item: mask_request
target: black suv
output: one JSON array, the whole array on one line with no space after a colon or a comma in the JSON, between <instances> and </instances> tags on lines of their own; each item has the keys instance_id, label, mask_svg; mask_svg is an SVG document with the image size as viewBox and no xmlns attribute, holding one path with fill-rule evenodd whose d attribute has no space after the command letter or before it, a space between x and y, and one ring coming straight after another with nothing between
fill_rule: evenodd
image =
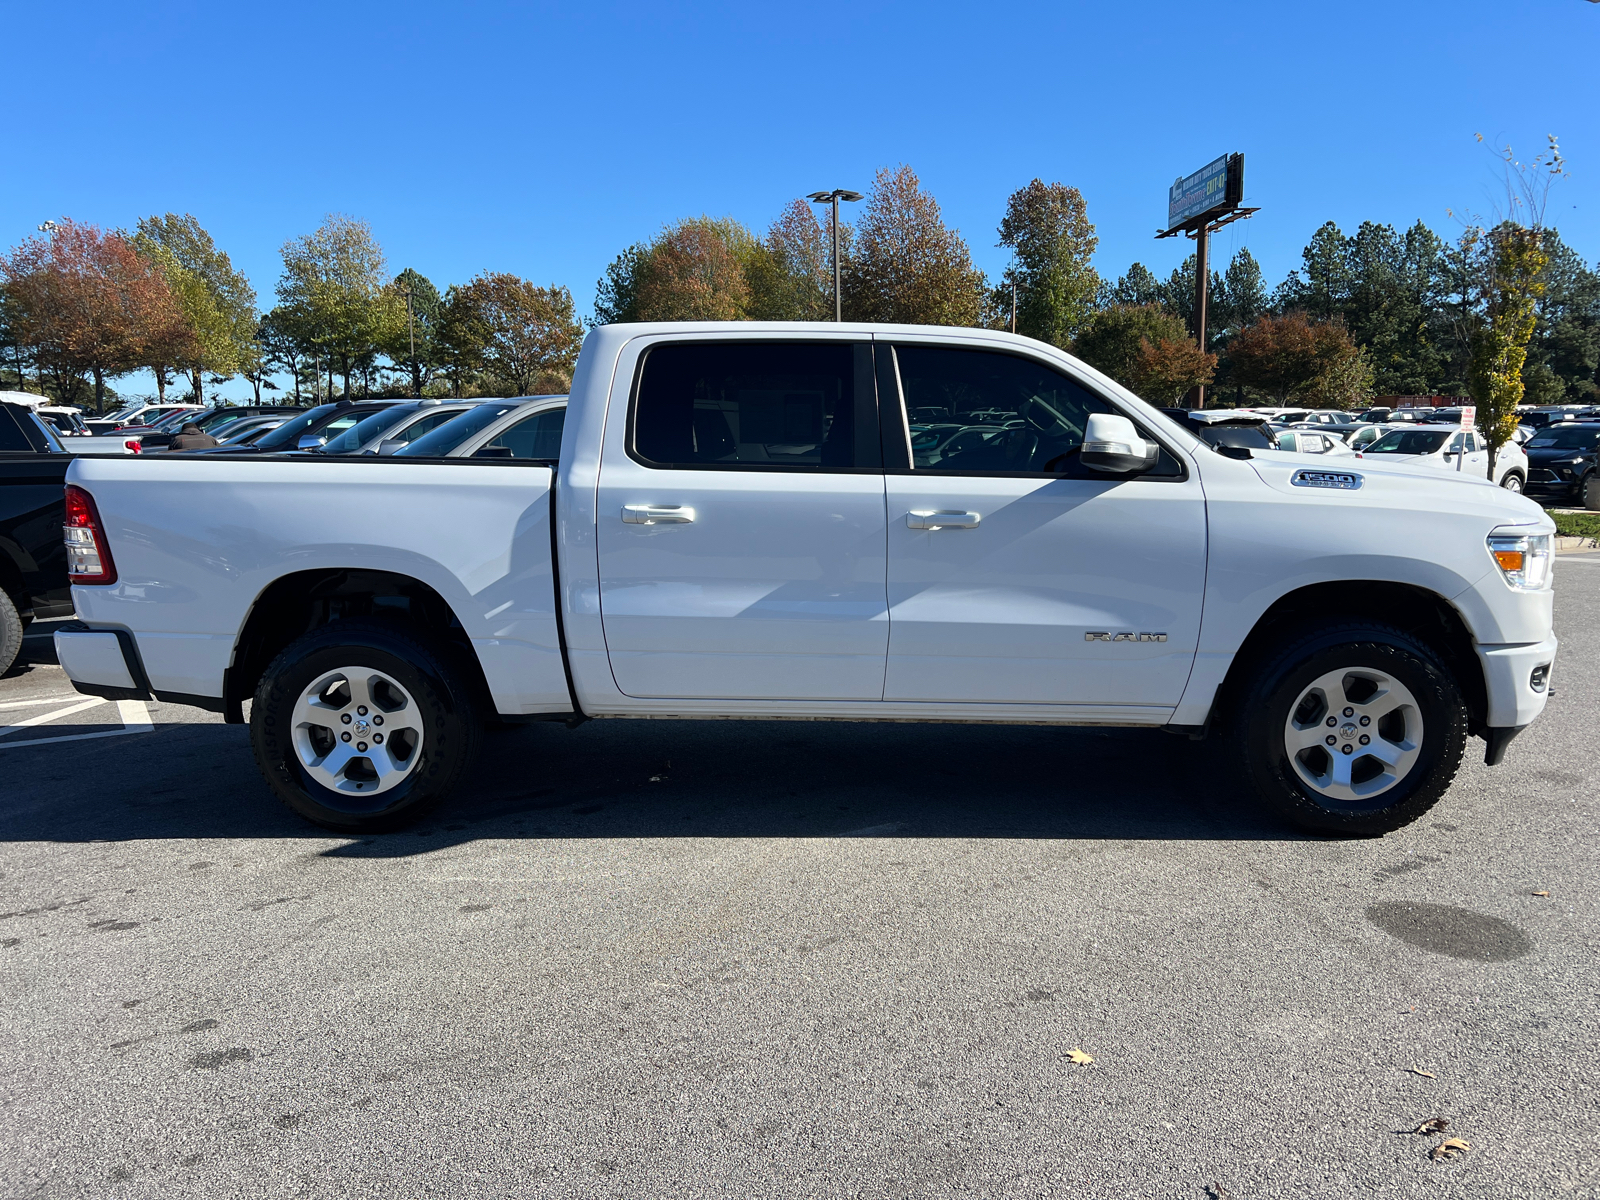
<instances>
[{"instance_id":1,"label":"black suv","mask_svg":"<svg viewBox=\"0 0 1600 1200\"><path fill-rule=\"evenodd\" d=\"M23 630L32 619L65 616L73 613L62 528L65 522L64 479L72 458L27 405L0 401L0 675L10 668L20 650Z\"/></svg>"},{"instance_id":2,"label":"black suv","mask_svg":"<svg viewBox=\"0 0 1600 1200\"><path fill-rule=\"evenodd\" d=\"M1600 422L1563 421L1541 428L1523 447L1529 462L1529 474L1526 490L1531 497L1581 503L1590 510L1600 510L1600 478L1597 474L1597 458L1600 454Z\"/></svg>"}]
</instances>

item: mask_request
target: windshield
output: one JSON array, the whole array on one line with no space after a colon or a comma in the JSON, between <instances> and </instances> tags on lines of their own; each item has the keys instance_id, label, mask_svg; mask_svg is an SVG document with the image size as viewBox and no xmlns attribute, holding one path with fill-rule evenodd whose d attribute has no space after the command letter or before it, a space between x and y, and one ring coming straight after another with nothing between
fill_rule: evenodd
<instances>
[{"instance_id":1,"label":"windshield","mask_svg":"<svg viewBox=\"0 0 1600 1200\"><path fill-rule=\"evenodd\" d=\"M1537 434L1526 443L1526 448L1589 449L1600 445L1600 426L1547 429Z\"/></svg>"},{"instance_id":2,"label":"windshield","mask_svg":"<svg viewBox=\"0 0 1600 1200\"><path fill-rule=\"evenodd\" d=\"M323 405L312 409L280 426L275 430L261 438L255 445L258 450L273 451L286 447L292 448L301 434L324 415L332 411L335 405Z\"/></svg>"},{"instance_id":3,"label":"windshield","mask_svg":"<svg viewBox=\"0 0 1600 1200\"><path fill-rule=\"evenodd\" d=\"M1370 454L1389 453L1411 455L1425 455L1437 452L1455 431L1447 429L1439 430L1397 430L1390 431L1367 448L1363 453Z\"/></svg>"},{"instance_id":4,"label":"windshield","mask_svg":"<svg viewBox=\"0 0 1600 1200\"><path fill-rule=\"evenodd\" d=\"M240 408L218 408L200 416L196 422L202 431L213 433L219 426L231 423L251 415Z\"/></svg>"},{"instance_id":5,"label":"windshield","mask_svg":"<svg viewBox=\"0 0 1600 1200\"><path fill-rule=\"evenodd\" d=\"M437 457L446 456L509 411L520 406L524 401L489 401L482 403L395 452L395 457Z\"/></svg>"},{"instance_id":6,"label":"windshield","mask_svg":"<svg viewBox=\"0 0 1600 1200\"><path fill-rule=\"evenodd\" d=\"M1253 423L1225 424L1209 425L1197 422L1189 426L1196 435L1209 444L1221 447L1239 447L1251 449L1277 449L1277 444L1265 425Z\"/></svg>"},{"instance_id":7,"label":"windshield","mask_svg":"<svg viewBox=\"0 0 1600 1200\"><path fill-rule=\"evenodd\" d=\"M326 444L320 452L333 455L354 453L416 411L416 407L412 405L395 405L368 416Z\"/></svg>"}]
</instances>

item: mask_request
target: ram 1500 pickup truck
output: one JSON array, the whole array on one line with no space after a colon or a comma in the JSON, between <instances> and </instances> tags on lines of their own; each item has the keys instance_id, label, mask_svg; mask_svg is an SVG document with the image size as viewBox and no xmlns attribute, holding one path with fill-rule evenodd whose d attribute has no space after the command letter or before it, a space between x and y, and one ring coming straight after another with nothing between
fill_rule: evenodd
<instances>
[{"instance_id":1,"label":"ram 1500 pickup truck","mask_svg":"<svg viewBox=\"0 0 1600 1200\"><path fill-rule=\"evenodd\" d=\"M719 717L1117 725L1232 738L1238 770L1268 804L1308 828L1371 836L1408 824L1441 798L1473 734L1485 739L1490 764L1544 707L1553 660L1551 522L1533 502L1478 480L1208 443L1068 354L1026 338L978 330L856 324L616 324L591 331L578 362L557 459L178 455L162 460L79 459L70 467L67 538L79 624L55 636L62 666L81 692L197 703L249 724L256 761L274 793L308 819L344 832L393 827L440 800L465 777L485 721Z\"/></svg>"}]
</instances>

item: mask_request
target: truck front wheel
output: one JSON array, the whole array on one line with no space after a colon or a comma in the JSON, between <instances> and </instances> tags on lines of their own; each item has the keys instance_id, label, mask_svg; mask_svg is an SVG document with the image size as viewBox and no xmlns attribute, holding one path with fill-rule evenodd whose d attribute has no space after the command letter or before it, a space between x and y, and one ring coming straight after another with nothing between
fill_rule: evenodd
<instances>
[{"instance_id":1,"label":"truck front wheel","mask_svg":"<svg viewBox=\"0 0 1600 1200\"><path fill-rule=\"evenodd\" d=\"M457 786L476 751L478 726L469 690L446 656L402 630L383 623L351 620L320 627L293 643L268 667L256 691L250 717L251 738L257 764L270 787L287 806L314 823L346 834L388 830L419 818Z\"/></svg>"},{"instance_id":2,"label":"truck front wheel","mask_svg":"<svg viewBox=\"0 0 1600 1200\"><path fill-rule=\"evenodd\" d=\"M1400 630L1377 624L1337 624L1302 633L1257 661L1240 695L1236 733L1243 763L1263 801L1293 823L1314 832L1376 837L1414 822L1441 797L1458 771L1467 735L1467 714L1461 691L1431 649Z\"/></svg>"}]
</instances>

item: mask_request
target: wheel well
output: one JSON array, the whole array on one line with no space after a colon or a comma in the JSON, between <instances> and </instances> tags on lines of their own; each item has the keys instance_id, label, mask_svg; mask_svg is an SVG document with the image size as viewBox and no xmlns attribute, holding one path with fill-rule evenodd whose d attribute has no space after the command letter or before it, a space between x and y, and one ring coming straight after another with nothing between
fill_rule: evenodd
<instances>
[{"instance_id":1,"label":"wheel well","mask_svg":"<svg viewBox=\"0 0 1600 1200\"><path fill-rule=\"evenodd\" d=\"M224 683L224 718L231 723L242 723L242 702L253 695L268 665L288 645L311 630L348 618L372 618L391 621L448 652L465 673L486 714L495 711L483 671L465 631L450 606L436 590L417 579L396 573L357 569L327 569L290 574L273 582L256 598L235 645L233 659Z\"/></svg>"},{"instance_id":2,"label":"wheel well","mask_svg":"<svg viewBox=\"0 0 1600 1200\"><path fill-rule=\"evenodd\" d=\"M1470 735L1484 728L1487 712L1487 688L1471 635L1457 610L1440 596L1417 586L1381 581L1339 581L1307 586L1281 596L1260 618L1236 654L1214 704L1218 717L1226 719L1238 694L1254 665L1268 652L1276 637L1315 621L1375 619L1409 634L1434 651L1457 681L1468 704Z\"/></svg>"}]
</instances>

